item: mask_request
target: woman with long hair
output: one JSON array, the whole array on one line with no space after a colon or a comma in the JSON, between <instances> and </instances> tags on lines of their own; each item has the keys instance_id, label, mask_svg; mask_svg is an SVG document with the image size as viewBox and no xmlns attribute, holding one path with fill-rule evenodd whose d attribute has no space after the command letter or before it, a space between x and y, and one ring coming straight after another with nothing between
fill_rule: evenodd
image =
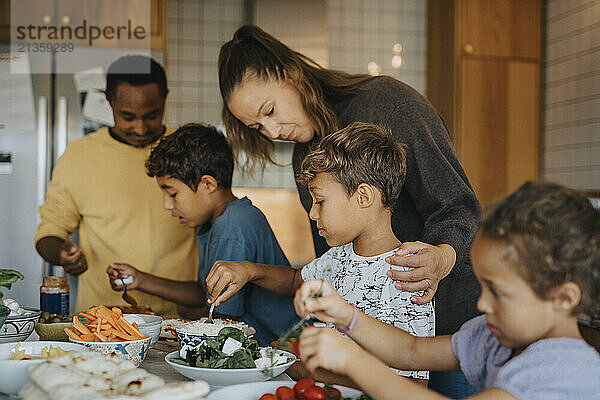
<instances>
[{"instance_id":1,"label":"woman with long hair","mask_svg":"<svg viewBox=\"0 0 600 400\"><path fill-rule=\"evenodd\" d=\"M218 60L220 89L223 100L222 117L235 154L243 153L251 162L245 166L250 168L257 164L262 167L272 161L273 140L294 141L293 168L297 176L303 158L322 137L354 122L368 122L382 126L390 131L395 140L407 145L407 175L403 190L393 209L392 224L394 233L403 245L388 261L392 266L388 276L395 280L397 289L411 292L425 291L424 296L414 296L412 301L422 304L432 300L435 293L436 334L452 334L466 321L477 314L476 305L479 289L470 261L469 250L476 231L480 205L454 152L446 126L439 114L424 97L407 85L390 77L354 74L323 68L308 57L289 48L275 38L254 25L244 25L235 32L233 38L222 46ZM329 249L324 239L320 237L315 222L310 221L317 257ZM300 199L308 213L313 201L307 187L297 183ZM415 267L412 271L402 272L393 270L393 265Z\"/></svg>"}]
</instances>

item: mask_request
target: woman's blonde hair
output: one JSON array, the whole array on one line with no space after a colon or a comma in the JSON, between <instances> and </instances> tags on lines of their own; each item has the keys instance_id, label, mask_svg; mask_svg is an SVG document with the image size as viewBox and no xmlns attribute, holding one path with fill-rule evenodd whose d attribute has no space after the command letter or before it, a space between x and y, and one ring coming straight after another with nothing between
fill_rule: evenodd
<instances>
[{"instance_id":1,"label":"woman's blonde hair","mask_svg":"<svg viewBox=\"0 0 600 400\"><path fill-rule=\"evenodd\" d=\"M235 32L233 38L221 47L218 60L219 84L223 101L222 118L236 158L243 151L250 160L257 163L263 168L269 162L274 162L272 158L273 142L255 129L248 128L233 116L227 107L227 103L234 90L240 85L247 73L252 73L263 79L290 79L300 93L304 110L314 123L317 137L339 129L339 120L331 105L357 91L357 85L374 77L366 74L351 74L340 71L325 69L308 57L289 48L281 42L255 25L244 25ZM252 163L244 169L251 169Z\"/></svg>"}]
</instances>

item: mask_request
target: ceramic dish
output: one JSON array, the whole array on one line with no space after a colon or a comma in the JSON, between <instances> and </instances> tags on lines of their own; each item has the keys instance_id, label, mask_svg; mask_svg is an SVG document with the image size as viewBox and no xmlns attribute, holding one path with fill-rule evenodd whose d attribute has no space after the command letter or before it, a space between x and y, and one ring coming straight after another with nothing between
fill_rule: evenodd
<instances>
[{"instance_id":1,"label":"ceramic dish","mask_svg":"<svg viewBox=\"0 0 600 400\"><path fill-rule=\"evenodd\" d=\"M179 373L188 378L195 380L204 380L211 385L220 386L232 385L241 383L265 381L279 375L284 372L296 361L296 357L291 353L280 350L278 352L292 359L284 364L272 367L272 374L265 371L259 368L237 369L222 369L202 368L186 366L173 362L172 359L179 357L179 352L175 351L170 353L165 356L165 361Z\"/></svg>"},{"instance_id":2,"label":"ceramic dish","mask_svg":"<svg viewBox=\"0 0 600 400\"><path fill-rule=\"evenodd\" d=\"M10 313L10 309L7 307L3 305L0 305L0 329L4 323L5 319L7 318Z\"/></svg>"},{"instance_id":3,"label":"ceramic dish","mask_svg":"<svg viewBox=\"0 0 600 400\"><path fill-rule=\"evenodd\" d=\"M120 357L131 361L138 367L145 358L150 347L151 337L132 341L112 342L97 342L81 341L69 338L71 342L80 344L92 350L105 354L113 353Z\"/></svg>"},{"instance_id":4,"label":"ceramic dish","mask_svg":"<svg viewBox=\"0 0 600 400\"><path fill-rule=\"evenodd\" d=\"M16 343L5 343L0 345L0 382L0 392L15 395L22 386L29 381L29 376L27 370L28 366L40 363L45 361L45 359L24 360L9 360L14 351ZM47 341L33 341L29 342L24 342L20 344L20 349L24 349L27 355L40 356L43 348L51 346L60 348L63 350L85 351L84 347L74 343L67 343Z\"/></svg>"},{"instance_id":5,"label":"ceramic dish","mask_svg":"<svg viewBox=\"0 0 600 400\"><path fill-rule=\"evenodd\" d=\"M31 312L31 313L24 315L8 316L3 324L0 328L0 343L16 342L25 340L30 336L34 329L35 325L41 314L41 311L37 309L27 307L23 307L24 310Z\"/></svg>"},{"instance_id":6,"label":"ceramic dish","mask_svg":"<svg viewBox=\"0 0 600 400\"><path fill-rule=\"evenodd\" d=\"M286 386L292 388L296 382L278 381L272 381L268 382L257 382L233 385L213 391L208 395L207 400L258 400L263 394L270 393L275 394L276 389L281 386ZM344 399L358 399L362 393L358 390L338 385L334 385L341 393ZM318 383L316 383L321 386L323 384Z\"/></svg>"},{"instance_id":7,"label":"ceramic dish","mask_svg":"<svg viewBox=\"0 0 600 400\"><path fill-rule=\"evenodd\" d=\"M176 329L176 337L181 346L187 345L194 347L203 341L205 337L216 339L219 331L225 327L234 327L240 329L245 335L249 337L253 336L257 332L254 328L244 323L231 320L219 319L215 319L216 324L207 324L203 322L207 319L204 317L197 321L192 321L181 326Z\"/></svg>"},{"instance_id":8,"label":"ceramic dish","mask_svg":"<svg viewBox=\"0 0 600 400\"><path fill-rule=\"evenodd\" d=\"M37 322L35 326L35 330L39 337L43 341L60 341L67 342L70 340L64 330L66 328L73 330L73 323L69 322L43 323Z\"/></svg>"},{"instance_id":9,"label":"ceramic dish","mask_svg":"<svg viewBox=\"0 0 600 400\"><path fill-rule=\"evenodd\" d=\"M158 339L161 331L162 317L156 315L142 314L124 314L123 316L127 321L131 323L136 322L139 330L143 335L151 337L150 347L154 346ZM144 322L137 322L142 321Z\"/></svg>"}]
</instances>

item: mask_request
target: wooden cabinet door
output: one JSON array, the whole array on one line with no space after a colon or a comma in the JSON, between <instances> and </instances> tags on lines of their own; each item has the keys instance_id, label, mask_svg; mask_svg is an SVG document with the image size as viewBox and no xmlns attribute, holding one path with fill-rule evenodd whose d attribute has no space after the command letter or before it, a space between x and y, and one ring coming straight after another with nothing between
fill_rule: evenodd
<instances>
[{"instance_id":1,"label":"wooden cabinet door","mask_svg":"<svg viewBox=\"0 0 600 400\"><path fill-rule=\"evenodd\" d=\"M459 26L458 33L460 38L459 42L462 54L467 55L504 57L521 58L532 58L536 59L540 57L541 39L540 31L541 17L541 0L458 0L457 14Z\"/></svg>"},{"instance_id":2,"label":"wooden cabinet door","mask_svg":"<svg viewBox=\"0 0 600 400\"><path fill-rule=\"evenodd\" d=\"M34 2L27 0L28 8L23 10L25 21L36 26L58 26L67 25L73 28L82 24L84 17L87 25L126 25L129 19L134 27L141 22L140 17L144 11L149 11L150 25L149 32L145 20L146 36L150 39L144 42L143 46L137 46L161 50L166 49L166 26L167 0L132 0L128 1L116 0L91 1L73 0L57 0L56 5L59 11L55 13L55 1L39 0ZM0 43L10 43L10 16L10 0L0 0ZM100 38L93 41L93 46L104 47L113 47L117 44L114 40ZM88 39L82 39L78 44L89 45ZM130 47L136 49L136 41L132 40ZM143 10L149 6L150 10ZM123 45L122 41L119 45Z\"/></svg>"},{"instance_id":3,"label":"wooden cabinet door","mask_svg":"<svg viewBox=\"0 0 600 400\"><path fill-rule=\"evenodd\" d=\"M525 181L536 178L538 174L538 124L539 107L538 102L538 66L534 63L468 59L461 62L461 87L459 140L458 140L460 160L479 199L483 204L507 194Z\"/></svg>"},{"instance_id":4,"label":"wooden cabinet door","mask_svg":"<svg viewBox=\"0 0 600 400\"><path fill-rule=\"evenodd\" d=\"M143 48L150 48L151 31L150 26L150 2L146 0L130 0L126 1L112 0L93 1L89 0L58 0L58 24L67 25L74 29L81 26L94 27L102 30L102 34L97 33L98 38L93 39L87 34L84 39L79 40L75 35L72 42L76 45L99 47Z\"/></svg>"},{"instance_id":5,"label":"wooden cabinet door","mask_svg":"<svg viewBox=\"0 0 600 400\"><path fill-rule=\"evenodd\" d=\"M0 43L10 43L10 0L0 0Z\"/></svg>"},{"instance_id":6,"label":"wooden cabinet door","mask_svg":"<svg viewBox=\"0 0 600 400\"><path fill-rule=\"evenodd\" d=\"M26 27L32 24L35 28L47 25L54 25L56 20L54 5L53 1L41 0L29 0L23 3L9 0L0 0L0 43L11 43L11 12L16 19L12 22L12 33L17 34L17 26L23 26L25 29L25 33L28 37L29 33ZM34 29L31 34L35 38L39 37L38 32ZM16 8L11 10L11 5ZM23 41L26 42L25 38Z\"/></svg>"},{"instance_id":7,"label":"wooden cabinet door","mask_svg":"<svg viewBox=\"0 0 600 400\"><path fill-rule=\"evenodd\" d=\"M151 0L151 19L150 23L151 29L151 48L158 50L166 50L167 46L167 0Z\"/></svg>"}]
</instances>

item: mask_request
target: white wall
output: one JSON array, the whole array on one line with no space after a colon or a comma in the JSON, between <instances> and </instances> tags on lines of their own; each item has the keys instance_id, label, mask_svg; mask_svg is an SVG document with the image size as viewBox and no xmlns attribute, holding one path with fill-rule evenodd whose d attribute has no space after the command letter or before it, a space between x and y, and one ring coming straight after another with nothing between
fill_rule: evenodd
<instances>
[{"instance_id":1,"label":"white wall","mask_svg":"<svg viewBox=\"0 0 600 400\"><path fill-rule=\"evenodd\" d=\"M328 57L327 66L351 72L367 72L367 65L371 60L379 65L381 74L391 75L411 85L424 94L426 70L426 0L324 0L294 1L288 13L282 14L276 33L271 23L266 22L268 3L281 6L283 0L257 0L257 23L295 49L304 51L318 61ZM171 92L168 100L166 121L175 127L186 122L198 121L220 125L221 100L218 87L217 58L220 46L231 38L235 30L244 23L244 0L169 0L167 73ZM246 177L234 174L234 187L295 188L290 166L273 167L266 170L264 176ZM312 18L293 10L300 6L315 7L315 3L322 3L325 14L324 18ZM275 158L279 163L290 164L292 144L277 143ZM300 31L312 30L318 33L295 39L293 33L299 30L285 25L291 20L304 25ZM393 46L396 42L402 44L402 51L396 53L404 60L401 68L392 68ZM318 29L313 24L327 24ZM322 38L323 32L328 38Z\"/></svg>"},{"instance_id":2,"label":"white wall","mask_svg":"<svg viewBox=\"0 0 600 400\"><path fill-rule=\"evenodd\" d=\"M544 88L542 152L542 177L574 188L600 191L600 1L584 0L546 0L546 22L544 82Z\"/></svg>"}]
</instances>

